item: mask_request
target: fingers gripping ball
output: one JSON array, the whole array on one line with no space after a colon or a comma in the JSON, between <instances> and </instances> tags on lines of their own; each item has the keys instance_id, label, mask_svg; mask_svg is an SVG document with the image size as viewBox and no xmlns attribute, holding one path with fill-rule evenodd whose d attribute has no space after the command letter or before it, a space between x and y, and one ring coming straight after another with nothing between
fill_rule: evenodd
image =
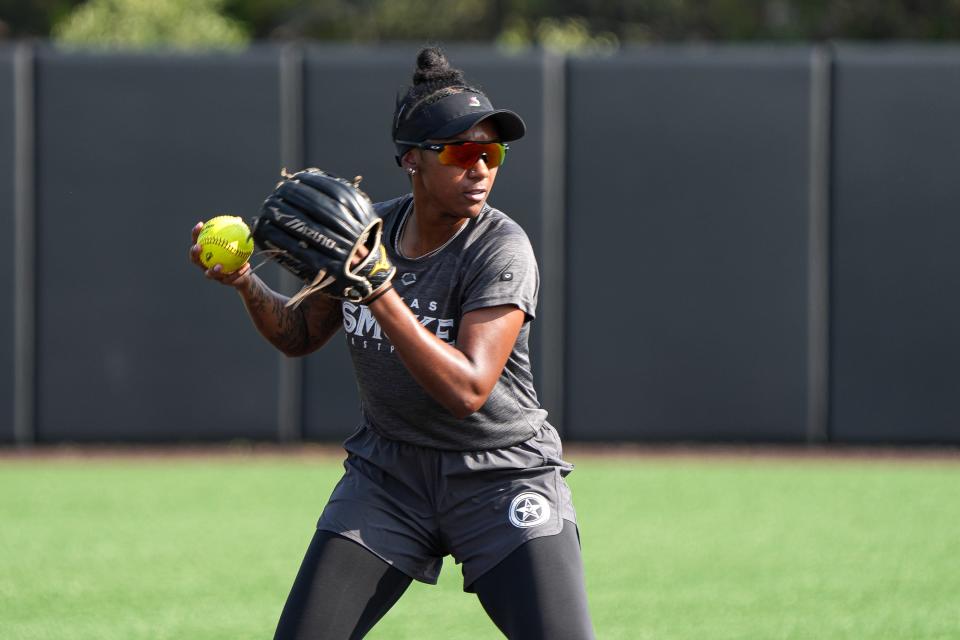
<instances>
[{"instance_id":1,"label":"fingers gripping ball","mask_svg":"<svg viewBox=\"0 0 960 640\"><path fill-rule=\"evenodd\" d=\"M244 221L238 216L221 215L208 220L203 226L197 238L197 244L201 247L200 260L205 267L212 268L217 264L221 264L223 273L231 273L241 268L248 260L252 253L254 245L250 230Z\"/></svg>"}]
</instances>

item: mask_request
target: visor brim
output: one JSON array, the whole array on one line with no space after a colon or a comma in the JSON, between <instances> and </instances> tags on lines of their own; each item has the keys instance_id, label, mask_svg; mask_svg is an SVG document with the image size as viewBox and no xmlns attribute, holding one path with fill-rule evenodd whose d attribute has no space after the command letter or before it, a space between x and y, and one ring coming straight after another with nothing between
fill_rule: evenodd
<instances>
[{"instance_id":1,"label":"visor brim","mask_svg":"<svg viewBox=\"0 0 960 640\"><path fill-rule=\"evenodd\" d=\"M496 126L499 136L499 141L504 142L514 141L524 137L526 130L525 123L515 112L503 109L468 114L452 120L439 129L432 132L426 139L431 140L439 140L450 139L484 121L490 121Z\"/></svg>"}]
</instances>

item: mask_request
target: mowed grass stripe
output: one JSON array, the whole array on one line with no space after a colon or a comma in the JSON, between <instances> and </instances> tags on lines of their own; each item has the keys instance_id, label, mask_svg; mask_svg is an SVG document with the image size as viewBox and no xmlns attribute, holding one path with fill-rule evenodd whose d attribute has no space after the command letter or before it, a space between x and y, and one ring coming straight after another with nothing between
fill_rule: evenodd
<instances>
[{"instance_id":1,"label":"mowed grass stripe","mask_svg":"<svg viewBox=\"0 0 960 640\"><path fill-rule=\"evenodd\" d=\"M960 638L960 561L955 553L960 534L960 466L950 463L736 459L608 459L590 456L579 459L571 478L580 519L589 593L599 639L849 638ZM269 638L320 510L342 469L337 459L169 459L0 461L0 637L16 639ZM369 637L376 639L492 639L501 637L472 595L462 593L459 568L448 562L437 588L416 584Z\"/></svg>"}]
</instances>

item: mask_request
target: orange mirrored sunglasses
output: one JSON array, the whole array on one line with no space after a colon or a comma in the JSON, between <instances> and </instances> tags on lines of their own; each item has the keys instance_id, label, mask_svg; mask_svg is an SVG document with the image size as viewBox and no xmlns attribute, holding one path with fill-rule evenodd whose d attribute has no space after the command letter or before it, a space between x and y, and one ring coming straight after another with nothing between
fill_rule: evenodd
<instances>
[{"instance_id":1,"label":"orange mirrored sunglasses","mask_svg":"<svg viewBox=\"0 0 960 640\"><path fill-rule=\"evenodd\" d=\"M412 142L396 141L397 143L427 150L438 152L441 164L468 169L472 168L479 160L483 159L488 168L494 168L502 165L505 159L506 151L509 147L506 143L493 142L483 143L468 141L461 141L445 143Z\"/></svg>"}]
</instances>

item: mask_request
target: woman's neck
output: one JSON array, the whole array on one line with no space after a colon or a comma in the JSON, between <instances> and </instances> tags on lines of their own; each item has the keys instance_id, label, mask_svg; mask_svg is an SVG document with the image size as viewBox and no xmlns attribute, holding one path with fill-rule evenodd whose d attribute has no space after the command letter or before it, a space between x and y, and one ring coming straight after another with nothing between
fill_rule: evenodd
<instances>
[{"instance_id":1,"label":"woman's neck","mask_svg":"<svg viewBox=\"0 0 960 640\"><path fill-rule=\"evenodd\" d=\"M418 258L438 249L453 238L469 221L469 219L442 212L424 202L418 202L415 197L410 213L406 217L399 239L400 251L403 255L412 258Z\"/></svg>"}]
</instances>

